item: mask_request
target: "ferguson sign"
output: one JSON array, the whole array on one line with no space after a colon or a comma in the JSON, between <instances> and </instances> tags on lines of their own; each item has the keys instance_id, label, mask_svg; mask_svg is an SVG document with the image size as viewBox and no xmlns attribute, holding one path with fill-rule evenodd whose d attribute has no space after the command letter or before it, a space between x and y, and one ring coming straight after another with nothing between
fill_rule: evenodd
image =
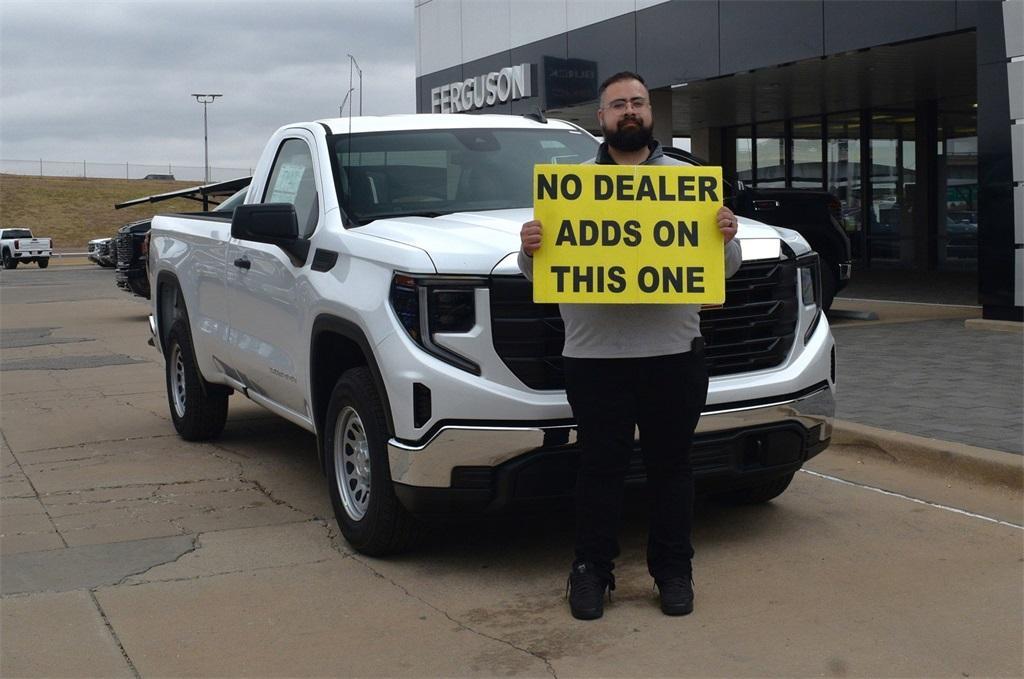
<instances>
[{"instance_id":1,"label":"ferguson sign","mask_svg":"<svg viewBox=\"0 0 1024 679\"><path fill-rule=\"evenodd\" d=\"M531 65L524 63L457 82L447 84L431 89L431 105L433 113L449 113L467 111L519 99L533 96Z\"/></svg>"}]
</instances>

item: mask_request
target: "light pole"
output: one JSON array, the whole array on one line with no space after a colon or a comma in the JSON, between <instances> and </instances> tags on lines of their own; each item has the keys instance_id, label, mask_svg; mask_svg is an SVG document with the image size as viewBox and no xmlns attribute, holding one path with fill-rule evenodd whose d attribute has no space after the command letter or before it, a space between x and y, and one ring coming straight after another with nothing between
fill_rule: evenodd
<instances>
[{"instance_id":1,"label":"light pole","mask_svg":"<svg viewBox=\"0 0 1024 679\"><path fill-rule=\"evenodd\" d=\"M207 106L208 104L213 102L216 98L223 96L222 94L202 93L194 93L190 94L195 98L197 102L203 104L204 112L204 158L205 168L204 183L208 184L210 180L208 150Z\"/></svg>"},{"instance_id":2,"label":"light pole","mask_svg":"<svg viewBox=\"0 0 1024 679\"><path fill-rule=\"evenodd\" d=\"M358 92L359 90L359 115L362 116L362 71L353 55L348 54L350 61L350 86L349 91L352 92L352 78L353 74L352 72L353 66L358 73L359 83Z\"/></svg>"}]
</instances>

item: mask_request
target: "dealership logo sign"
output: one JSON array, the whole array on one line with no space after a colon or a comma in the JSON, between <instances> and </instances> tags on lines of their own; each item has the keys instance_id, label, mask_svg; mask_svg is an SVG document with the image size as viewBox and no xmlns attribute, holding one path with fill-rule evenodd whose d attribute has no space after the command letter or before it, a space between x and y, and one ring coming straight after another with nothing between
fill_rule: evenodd
<instances>
[{"instance_id":1,"label":"dealership logo sign","mask_svg":"<svg viewBox=\"0 0 1024 679\"><path fill-rule=\"evenodd\" d=\"M431 105L433 113L454 113L472 110L533 96L531 64L524 63L460 81L447 84L431 89Z\"/></svg>"}]
</instances>

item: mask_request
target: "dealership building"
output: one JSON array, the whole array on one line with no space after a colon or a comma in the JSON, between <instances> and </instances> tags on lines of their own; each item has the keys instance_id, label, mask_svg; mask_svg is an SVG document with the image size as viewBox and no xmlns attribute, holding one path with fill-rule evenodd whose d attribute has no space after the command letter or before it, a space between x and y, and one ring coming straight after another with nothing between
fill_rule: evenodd
<instances>
[{"instance_id":1,"label":"dealership building","mask_svg":"<svg viewBox=\"0 0 1024 679\"><path fill-rule=\"evenodd\" d=\"M849 237L856 269L920 272L977 272L977 300L986 319L1024 321L1024 0L928 0L883 2L848 0L415 0L417 35L417 111L536 114L573 121L595 133L598 84L615 72L629 70L642 73L650 89L657 139L689 138L692 152L757 188L784 187L826 189L841 199L843 225Z\"/></svg>"}]
</instances>

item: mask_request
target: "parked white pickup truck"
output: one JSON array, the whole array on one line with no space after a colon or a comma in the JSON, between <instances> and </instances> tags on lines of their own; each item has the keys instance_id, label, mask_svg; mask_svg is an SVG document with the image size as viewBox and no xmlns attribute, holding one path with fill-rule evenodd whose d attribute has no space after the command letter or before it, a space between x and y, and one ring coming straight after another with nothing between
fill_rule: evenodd
<instances>
[{"instance_id":1,"label":"parked white pickup truck","mask_svg":"<svg viewBox=\"0 0 1024 679\"><path fill-rule=\"evenodd\" d=\"M283 126L266 145L244 202L231 213L157 216L152 223L150 255L154 340L166 359L167 392L174 426L186 440L215 438L225 425L229 395L235 390L315 435L337 520L346 539L360 552L379 555L404 549L415 540L420 518L491 510L566 494L572 488L579 451L564 390L561 355L564 330L556 305L533 304L530 285L516 268L520 225L532 217L532 167L538 163L579 163L594 156L598 142L584 130L564 122L494 115L411 115L327 120ZM699 489L747 502L765 502L784 491L798 468L830 443L834 405L834 342L818 302L817 257L797 233L740 219L743 266L727 283L726 304L702 313L702 328L712 381L692 455ZM632 481L643 479L639 460L630 473Z\"/></svg>"},{"instance_id":2,"label":"parked white pickup truck","mask_svg":"<svg viewBox=\"0 0 1024 679\"><path fill-rule=\"evenodd\" d=\"M2 253L2 265L4 269L15 269L19 263L27 263L36 262L40 268L47 268L52 252L52 238L35 238L29 229L21 228L7 228L0 230L0 253Z\"/></svg>"}]
</instances>

